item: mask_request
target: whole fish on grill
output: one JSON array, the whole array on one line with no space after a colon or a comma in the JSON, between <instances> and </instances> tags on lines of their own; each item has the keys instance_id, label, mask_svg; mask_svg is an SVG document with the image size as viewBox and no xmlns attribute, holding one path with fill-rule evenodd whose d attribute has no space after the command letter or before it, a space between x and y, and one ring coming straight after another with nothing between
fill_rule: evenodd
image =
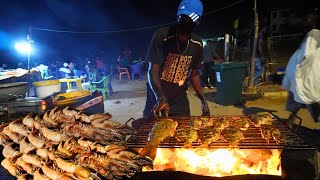
<instances>
[{"instance_id":1,"label":"whole fish on grill","mask_svg":"<svg viewBox=\"0 0 320 180\"><path fill-rule=\"evenodd\" d=\"M171 119L163 119L154 125L148 137L146 146L142 149L141 154L144 156L149 156L150 158L154 160L156 156L157 149L160 143L167 138L174 136L176 129L178 125L178 122Z\"/></svg>"},{"instance_id":2,"label":"whole fish on grill","mask_svg":"<svg viewBox=\"0 0 320 180\"><path fill-rule=\"evenodd\" d=\"M263 127L261 131L261 133L262 137L268 141L269 142L272 138L272 132L270 128L268 127Z\"/></svg>"},{"instance_id":3,"label":"whole fish on grill","mask_svg":"<svg viewBox=\"0 0 320 180\"><path fill-rule=\"evenodd\" d=\"M284 136L282 136L279 130L280 129L277 129L273 128L272 131L272 138L278 143L282 143L280 142L284 141L284 138L283 140Z\"/></svg>"},{"instance_id":4,"label":"whole fish on grill","mask_svg":"<svg viewBox=\"0 0 320 180\"><path fill-rule=\"evenodd\" d=\"M220 138L220 134L219 131L218 131L214 128L216 127L210 126L203 128L198 131L198 134L200 139L202 143L202 147L208 147L208 146L210 143L215 141L219 139Z\"/></svg>"},{"instance_id":5,"label":"whole fish on grill","mask_svg":"<svg viewBox=\"0 0 320 180\"><path fill-rule=\"evenodd\" d=\"M190 121L190 127L196 129L200 129L202 127L202 123L203 121L199 118L192 118Z\"/></svg>"},{"instance_id":6,"label":"whole fish on grill","mask_svg":"<svg viewBox=\"0 0 320 180\"><path fill-rule=\"evenodd\" d=\"M261 125L272 125L273 119L274 119L273 115L267 112L262 112L258 113L257 112L254 116L253 114L252 120L255 126L257 127L261 127Z\"/></svg>"},{"instance_id":7,"label":"whole fish on grill","mask_svg":"<svg viewBox=\"0 0 320 180\"><path fill-rule=\"evenodd\" d=\"M243 139L244 139L244 136L242 132L238 129L234 127L230 127L232 126L228 127L223 130L222 130L221 134L222 136L225 140L229 141L231 146L237 146L239 142Z\"/></svg>"},{"instance_id":8,"label":"whole fish on grill","mask_svg":"<svg viewBox=\"0 0 320 180\"><path fill-rule=\"evenodd\" d=\"M209 117L203 117L199 118L194 118L190 120L190 124L191 128L193 128L197 130L211 126L215 128L215 129L222 130L229 125L228 119L226 117L222 117L218 119L214 119Z\"/></svg>"},{"instance_id":9,"label":"whole fish on grill","mask_svg":"<svg viewBox=\"0 0 320 180\"><path fill-rule=\"evenodd\" d=\"M229 123L227 119L228 118L222 117L221 118L213 121L212 126L217 129L222 130L229 125Z\"/></svg>"},{"instance_id":10,"label":"whole fish on grill","mask_svg":"<svg viewBox=\"0 0 320 180\"><path fill-rule=\"evenodd\" d=\"M208 126L212 126L213 121L212 118L204 117L198 117L200 118L196 117L198 118L193 118L190 120L190 124L191 128L198 129L203 128Z\"/></svg>"},{"instance_id":11,"label":"whole fish on grill","mask_svg":"<svg viewBox=\"0 0 320 180\"><path fill-rule=\"evenodd\" d=\"M192 147L192 142L196 141L198 138L198 134L196 130L192 128L183 127L179 127L176 132L175 135L176 138L180 141L184 142L184 148L187 148Z\"/></svg>"},{"instance_id":12,"label":"whole fish on grill","mask_svg":"<svg viewBox=\"0 0 320 180\"><path fill-rule=\"evenodd\" d=\"M241 129L239 130L244 130L244 131L248 129L250 125L250 121L244 118L240 118L240 119L235 120L232 122L232 126Z\"/></svg>"},{"instance_id":13,"label":"whole fish on grill","mask_svg":"<svg viewBox=\"0 0 320 180\"><path fill-rule=\"evenodd\" d=\"M268 127L263 127L261 133L262 133L262 137L268 141L272 140L272 139L276 141L276 143L280 143L285 141L285 136L283 136L279 130L279 129Z\"/></svg>"}]
</instances>

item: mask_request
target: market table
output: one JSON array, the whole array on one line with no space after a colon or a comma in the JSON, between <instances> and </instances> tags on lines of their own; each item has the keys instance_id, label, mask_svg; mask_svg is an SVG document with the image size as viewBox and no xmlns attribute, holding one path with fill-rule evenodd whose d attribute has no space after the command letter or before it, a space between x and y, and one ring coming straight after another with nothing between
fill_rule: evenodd
<instances>
[{"instance_id":1,"label":"market table","mask_svg":"<svg viewBox=\"0 0 320 180\"><path fill-rule=\"evenodd\" d=\"M84 78L71 78L73 79L66 78L62 78L64 79L59 79L60 83L64 82L67 83L68 90L71 90L72 88L72 82L76 82L78 92L79 91L83 91L82 86L82 79Z\"/></svg>"}]
</instances>

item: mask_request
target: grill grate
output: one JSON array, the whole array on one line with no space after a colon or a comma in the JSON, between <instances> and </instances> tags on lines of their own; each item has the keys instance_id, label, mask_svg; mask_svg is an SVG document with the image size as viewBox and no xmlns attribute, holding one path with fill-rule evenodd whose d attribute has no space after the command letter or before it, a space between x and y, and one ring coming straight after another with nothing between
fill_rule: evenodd
<instances>
[{"instance_id":1,"label":"grill grate","mask_svg":"<svg viewBox=\"0 0 320 180\"><path fill-rule=\"evenodd\" d=\"M261 132L262 127L255 127L251 122L249 127L247 131L242 131L245 138L238 143L238 148L243 149L275 149L298 150L314 150L314 147L307 144L295 133L287 126L282 122L275 118L273 123L270 127L278 129L285 137L285 141L278 143L272 139L268 141L262 137ZM126 143L130 148L143 148L146 144L149 132L151 131L152 127L156 124L156 120L151 120L144 124L135 136L130 137ZM159 148L178 148L182 147L185 143L178 141L176 137L170 137L169 139L159 144ZM230 148L229 142L221 138L216 141L211 143L208 148ZM179 124L178 129L182 126L186 128L190 127L189 124L191 118L199 118L194 116L192 117L176 117L170 119L177 120ZM193 147L198 147L202 144L199 142L192 142ZM228 118L229 117L250 118L249 116L223 116ZM213 120L222 118L222 116L215 116L210 118L214 119Z\"/></svg>"}]
</instances>

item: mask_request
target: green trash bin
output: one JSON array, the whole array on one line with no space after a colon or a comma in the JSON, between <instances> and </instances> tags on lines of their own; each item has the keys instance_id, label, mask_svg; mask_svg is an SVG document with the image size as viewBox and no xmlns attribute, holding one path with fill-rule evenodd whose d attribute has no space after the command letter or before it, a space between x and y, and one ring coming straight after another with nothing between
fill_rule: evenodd
<instances>
[{"instance_id":1,"label":"green trash bin","mask_svg":"<svg viewBox=\"0 0 320 180\"><path fill-rule=\"evenodd\" d=\"M215 98L217 103L223 105L235 105L240 103L240 99L242 94L242 87L244 76L245 69L246 65L244 63L228 62L227 63L215 64L214 67L213 67L216 73L216 81L217 93Z\"/></svg>"}]
</instances>

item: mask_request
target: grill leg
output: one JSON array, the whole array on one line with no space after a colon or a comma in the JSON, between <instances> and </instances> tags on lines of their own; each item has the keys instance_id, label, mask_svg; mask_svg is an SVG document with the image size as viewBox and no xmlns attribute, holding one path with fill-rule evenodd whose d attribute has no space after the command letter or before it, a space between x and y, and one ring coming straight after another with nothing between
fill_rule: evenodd
<instances>
[{"instance_id":1,"label":"grill leg","mask_svg":"<svg viewBox=\"0 0 320 180\"><path fill-rule=\"evenodd\" d=\"M298 117L295 113L295 117L299 119L299 124L297 128L294 130L297 132L299 128L300 126L301 128L302 120L299 116Z\"/></svg>"},{"instance_id":2,"label":"grill leg","mask_svg":"<svg viewBox=\"0 0 320 180\"><path fill-rule=\"evenodd\" d=\"M318 180L319 178L319 166L318 162L319 164L318 159L318 153L316 150L315 155L315 156L313 160L314 160L315 174L315 180Z\"/></svg>"},{"instance_id":3,"label":"grill leg","mask_svg":"<svg viewBox=\"0 0 320 180\"><path fill-rule=\"evenodd\" d=\"M297 117L297 112L292 112L289 117L289 120L288 125L291 129L293 126L293 122L295 119L296 117L299 121L299 123L297 127L298 128L292 129L296 132L297 132L302 123L302 119L298 116Z\"/></svg>"}]
</instances>

